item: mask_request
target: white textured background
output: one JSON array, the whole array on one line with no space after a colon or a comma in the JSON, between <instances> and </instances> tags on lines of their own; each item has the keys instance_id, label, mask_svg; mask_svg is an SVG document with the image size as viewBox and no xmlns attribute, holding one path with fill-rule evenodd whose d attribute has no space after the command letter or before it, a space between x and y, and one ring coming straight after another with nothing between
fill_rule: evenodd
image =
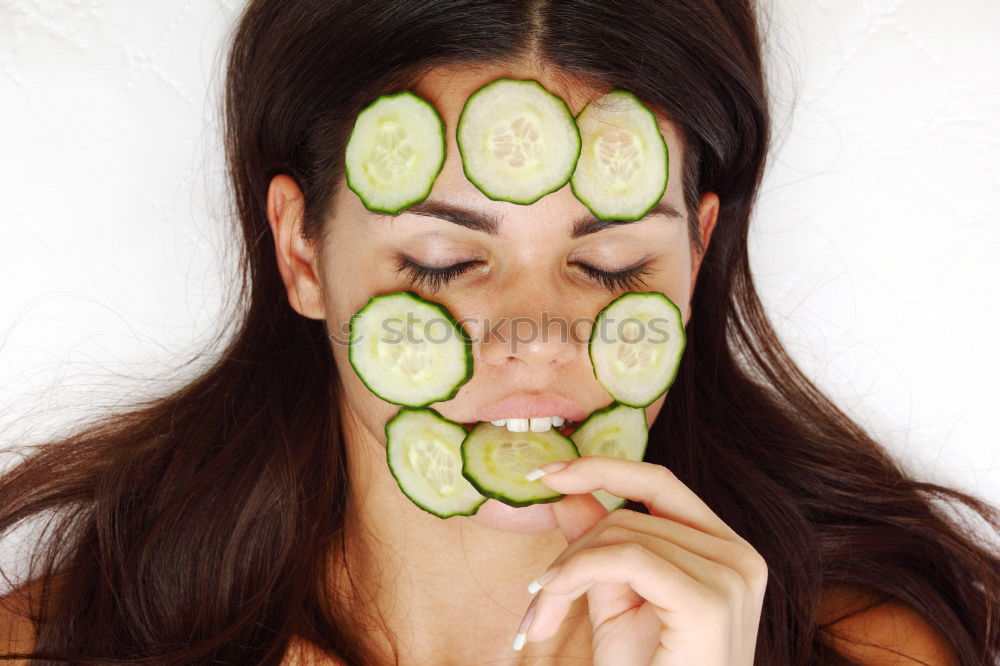
<instances>
[{"instance_id":1,"label":"white textured background","mask_svg":"<svg viewBox=\"0 0 1000 666\"><path fill-rule=\"evenodd\" d=\"M918 476L958 487L1000 505L1000 473L995 416L1000 389L1000 287L1000 2L983 0L863 1L773 0L767 34L774 88L776 146L751 235L754 270L766 304L788 348L820 386L877 436ZM225 38L243 2L213 0L0 0L0 376L0 447L42 435L101 406L163 387L136 379L177 366L217 327L230 266L222 224L226 198L217 117Z\"/></svg>"}]
</instances>

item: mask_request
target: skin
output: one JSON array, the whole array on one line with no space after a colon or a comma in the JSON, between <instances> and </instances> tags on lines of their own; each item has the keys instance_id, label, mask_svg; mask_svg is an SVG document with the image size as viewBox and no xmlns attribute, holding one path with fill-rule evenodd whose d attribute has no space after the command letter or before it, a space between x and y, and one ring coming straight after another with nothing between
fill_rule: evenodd
<instances>
[{"instance_id":1,"label":"skin","mask_svg":"<svg viewBox=\"0 0 1000 666\"><path fill-rule=\"evenodd\" d=\"M350 607L380 611L395 635L403 664L440 663L751 664L766 574L763 560L666 469L652 464L592 457L575 461L568 469L541 478L551 488L568 494L561 502L515 509L489 499L474 516L440 519L417 508L400 491L385 462L384 424L400 409L372 394L352 371L344 344L331 344L343 387L341 409L352 491L344 543L360 602ZM447 127L447 158L428 198L492 212L503 220L498 237L438 219L403 212L394 217L369 212L342 179L322 247L312 246L301 238L302 194L294 180L282 174L271 180L267 213L276 242L276 257L291 306L303 316L324 320L335 335L372 295L412 288L467 321L528 318L590 319L616 295L579 269L574 261L613 271L647 259L652 272L635 291L660 290L680 307L686 325L701 258L693 250L685 221L659 216L571 240L571 222L588 212L567 185L528 206L490 200L465 178L454 133L465 99L479 87L501 76L537 80L565 101L574 115L602 92L579 86L566 90L544 69L522 65L476 69L443 67L428 74L413 91L435 106ZM430 405L450 420L472 422L479 409L515 391L537 391L564 396L590 412L613 401L593 376L585 338L521 341L514 349L510 336L485 340L474 322L466 327L474 341L474 376L452 400ZM423 265L444 266L475 258L483 263L434 292L412 287L404 274L396 275L394 257L401 251ZM665 200L686 213L681 189L682 143L671 123L658 119L672 158ZM621 510L610 514L588 493L598 488L648 504L652 516ZM703 195L698 212L704 246L708 247L720 205L716 194ZM537 599L524 650L515 653L510 646L533 597ZM566 566L542 591L532 596L526 587L556 562ZM646 407L647 422L653 423L667 395ZM370 641L390 655L383 632L372 631ZM345 585L336 585L330 595L348 599ZM331 556L334 574L343 573L344 564ZM707 661L706 645L716 650Z\"/></svg>"}]
</instances>

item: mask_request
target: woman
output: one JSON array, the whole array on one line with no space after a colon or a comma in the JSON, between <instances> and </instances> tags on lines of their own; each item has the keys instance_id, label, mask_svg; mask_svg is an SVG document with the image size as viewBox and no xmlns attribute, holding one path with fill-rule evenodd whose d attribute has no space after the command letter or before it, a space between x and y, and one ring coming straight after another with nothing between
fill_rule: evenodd
<instances>
[{"instance_id":1,"label":"woman","mask_svg":"<svg viewBox=\"0 0 1000 666\"><path fill-rule=\"evenodd\" d=\"M10 597L11 651L75 663L247 664L312 663L876 664L894 651L929 664L985 664L1000 653L996 614L1000 560L930 502L931 494L960 501L1000 528L995 510L970 496L907 478L877 443L826 399L788 359L762 312L747 265L747 225L766 157L770 125L753 8L742 3L574 3L506 2L299 3L251 1L234 36L227 79L226 148L244 238L246 314L237 334L216 365L179 391L43 447L0 479L0 529L50 508L65 511L32 584ZM674 385L646 410L651 433L644 463L585 457L540 478L566 499L516 510L489 501L473 516L438 520L405 499L385 465L383 426L397 409L367 391L350 367L342 341L345 322L371 295L413 288L470 321L588 317L617 294L633 289L662 291L682 308L688 343ZM564 99L572 112L613 87L630 90L654 110L670 151L670 178L663 199L682 217L657 216L572 239L572 224L585 210L566 187L526 207L490 201L465 179L453 135L459 111L471 91L502 76L537 80ZM421 214L378 215L367 210L345 183L342 160L354 119L379 94L409 89L434 105L448 129L447 159ZM509 335L476 344L474 377L453 400L431 405L453 421L586 414L609 403L579 343L553 338L512 347ZM630 498L628 508L608 514L586 494L598 487ZM494 217L496 234L472 229L442 205ZM25 610L40 611L32 628L15 618ZM518 394L530 403L496 405ZM631 279L620 269L643 266Z\"/></svg>"}]
</instances>

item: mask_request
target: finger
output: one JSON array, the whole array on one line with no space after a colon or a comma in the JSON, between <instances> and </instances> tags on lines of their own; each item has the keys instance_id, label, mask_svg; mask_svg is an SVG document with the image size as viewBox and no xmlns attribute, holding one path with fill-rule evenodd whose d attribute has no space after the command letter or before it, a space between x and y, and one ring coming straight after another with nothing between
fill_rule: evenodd
<instances>
[{"instance_id":1,"label":"finger","mask_svg":"<svg viewBox=\"0 0 1000 666\"><path fill-rule=\"evenodd\" d=\"M598 523L609 515L608 509L595 497L589 493L577 495L566 495L563 500L553 504L553 512L569 544L578 543L580 539L591 532ZM590 591L588 595L592 623L594 618L593 609L598 607L615 612L621 612L643 602L625 585L604 585ZM557 611L564 618L571 610L574 599L566 598L563 602L555 601L556 606L561 603L562 607ZM567 558L569 552L565 551L549 567L550 571Z\"/></svg>"},{"instance_id":2,"label":"finger","mask_svg":"<svg viewBox=\"0 0 1000 666\"><path fill-rule=\"evenodd\" d=\"M547 572L540 577L533 588L550 589L551 581L561 575L562 567L580 553L606 546L632 543L641 546L658 557L667 561L707 588L714 590L724 597L735 599L745 595L753 580L753 564L756 553L748 548L744 560L737 557L741 547L733 542L727 542L689 528L684 528L700 535L702 539L709 540L724 545L727 561L721 561L688 549L655 533L649 533L635 530L617 519L592 530L572 544L557 557ZM669 522L662 519L632 512L637 517L644 518L646 526Z\"/></svg>"},{"instance_id":3,"label":"finger","mask_svg":"<svg viewBox=\"0 0 1000 666\"><path fill-rule=\"evenodd\" d=\"M748 544L723 539L667 519L623 509L609 514L573 542L550 564L549 571L557 567L578 552L595 546L639 540L660 555L679 564L678 558L685 559L689 555L719 564L740 573L749 581L754 577L759 556Z\"/></svg>"},{"instance_id":4,"label":"finger","mask_svg":"<svg viewBox=\"0 0 1000 666\"><path fill-rule=\"evenodd\" d=\"M569 494L559 501L552 505L554 516L568 543L572 543L584 534L609 513L607 509L592 494Z\"/></svg>"},{"instance_id":5,"label":"finger","mask_svg":"<svg viewBox=\"0 0 1000 666\"><path fill-rule=\"evenodd\" d=\"M602 489L614 495L643 503L652 515L673 520L721 538L743 541L741 537L724 522L692 491L665 467L652 463L602 456L582 456L566 461L567 465L561 470L547 473L538 479L555 491L570 494L580 494Z\"/></svg>"},{"instance_id":6,"label":"finger","mask_svg":"<svg viewBox=\"0 0 1000 666\"><path fill-rule=\"evenodd\" d=\"M680 618L686 614L704 620L703 608L711 608L713 603L704 586L673 563L660 557L635 541L588 549L567 560L556 575L539 594L535 603L534 615L525 637L530 641L540 641L548 639L557 633L573 601L596 586L624 584L651 605L661 624L675 626ZM627 609L617 608L615 614L604 617L591 613L595 631L602 623Z\"/></svg>"},{"instance_id":7,"label":"finger","mask_svg":"<svg viewBox=\"0 0 1000 666\"><path fill-rule=\"evenodd\" d=\"M589 494L583 495L567 495L562 499L552 505L558 526L562 530L567 542L571 544L589 531L603 518L608 515L608 511L596 498ZM534 592L539 584L540 576L529 584L529 591ZM556 563L550 563L548 569L549 571Z\"/></svg>"}]
</instances>

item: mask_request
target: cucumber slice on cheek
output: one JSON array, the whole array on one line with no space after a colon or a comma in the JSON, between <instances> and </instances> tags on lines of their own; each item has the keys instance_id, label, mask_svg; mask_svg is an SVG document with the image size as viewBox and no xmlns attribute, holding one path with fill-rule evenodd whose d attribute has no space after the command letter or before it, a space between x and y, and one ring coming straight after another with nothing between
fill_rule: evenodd
<instances>
[{"instance_id":1,"label":"cucumber slice on cheek","mask_svg":"<svg viewBox=\"0 0 1000 666\"><path fill-rule=\"evenodd\" d=\"M471 340L445 306L424 299L410 290L373 296L350 320L349 361L361 380L374 394L391 403L414 407L451 399L472 376L473 366Z\"/></svg>"},{"instance_id":2,"label":"cucumber slice on cheek","mask_svg":"<svg viewBox=\"0 0 1000 666\"><path fill-rule=\"evenodd\" d=\"M679 309L670 299L660 292L628 292L615 299L598 314L589 339L589 353L596 378L617 402L634 407L645 407L664 394L675 379L686 342L686 338L682 315Z\"/></svg>"}]
</instances>

